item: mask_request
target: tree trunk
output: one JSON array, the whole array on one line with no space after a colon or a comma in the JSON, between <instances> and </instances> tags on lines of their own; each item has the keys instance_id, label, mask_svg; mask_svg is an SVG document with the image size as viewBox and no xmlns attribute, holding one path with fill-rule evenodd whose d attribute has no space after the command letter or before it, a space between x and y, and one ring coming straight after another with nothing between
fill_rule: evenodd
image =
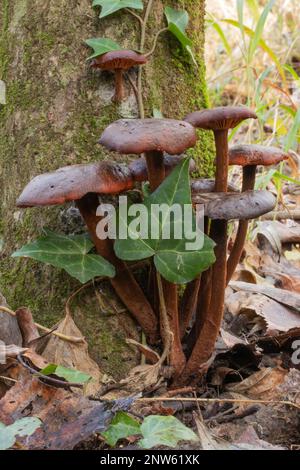
<instances>
[{"instance_id":1,"label":"tree trunk","mask_svg":"<svg viewBox=\"0 0 300 470\"><path fill-rule=\"evenodd\" d=\"M101 20L97 17L100 11L91 9L91 0L2 0L0 8L0 79L5 81L7 89L7 104L0 107L0 168L1 184L0 251L3 244L0 261L0 289L14 309L23 305L32 308L35 318L48 325L61 318L67 298L79 285L67 275L54 268L27 260L10 258L11 252L40 235L43 227L67 233L76 233L78 222L71 207L19 210L15 209L15 201L21 190L35 175L56 169L60 166L114 158L96 143L106 126L120 117L136 117L138 113L134 92L130 86L126 86L127 99L119 106L111 102L114 91L114 78L112 74L90 70L86 59L90 52L82 41L92 37L105 37L113 39L125 48L139 49L140 25L135 18L123 10ZM207 106L203 57L204 33L204 0L178 1L167 2L170 6L187 9L190 16L189 35L193 41L198 68L192 65L188 56L184 54L177 40L166 32L159 39L155 55L143 69L143 92L146 116L151 117L154 108L160 109L165 117L181 118L189 112ZM87 289L73 306L76 321L91 342L91 349L106 371L118 377L132 366L135 357L125 344L122 317L101 312L93 289ZM212 141L209 133L203 133L194 155L198 163L199 173L206 174L212 169ZM145 51L151 49L155 33L164 26L163 11L165 2L156 0L150 16L146 34ZM130 76L136 81L136 70Z\"/></svg>"}]
</instances>

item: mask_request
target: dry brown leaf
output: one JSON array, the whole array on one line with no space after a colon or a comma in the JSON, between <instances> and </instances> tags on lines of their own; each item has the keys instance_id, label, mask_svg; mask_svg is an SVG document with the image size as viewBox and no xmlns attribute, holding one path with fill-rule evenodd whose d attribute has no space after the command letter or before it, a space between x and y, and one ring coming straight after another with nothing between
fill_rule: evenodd
<instances>
[{"instance_id":1,"label":"dry brown leaf","mask_svg":"<svg viewBox=\"0 0 300 470\"><path fill-rule=\"evenodd\" d=\"M35 416L42 420L42 425L31 437L18 438L18 440L25 448L34 449L64 450L73 449L75 445L91 436L95 431L103 431L113 416L112 405L89 400L81 394L68 391L58 388L47 386L24 371L19 380L6 394L0 401L0 420L7 425L25 416ZM117 409L126 408L125 403L120 403L120 408L115 404Z\"/></svg>"},{"instance_id":2,"label":"dry brown leaf","mask_svg":"<svg viewBox=\"0 0 300 470\"><path fill-rule=\"evenodd\" d=\"M84 372L90 375L94 379L89 382L85 388L85 393L90 394L95 394L99 389L102 375L98 366L90 357L88 353L88 346L86 342L74 343L65 341L56 336L51 336L51 337L47 345L42 354L47 361ZM68 313L60 323L56 331L65 335L70 336L83 337L82 334L72 318Z\"/></svg>"},{"instance_id":3,"label":"dry brown leaf","mask_svg":"<svg viewBox=\"0 0 300 470\"><path fill-rule=\"evenodd\" d=\"M276 301L293 308L294 309L300 311L300 294L299 294L270 286L264 285L260 285L236 281L231 281L230 285L234 290L238 291L242 290L243 291L255 293L262 294Z\"/></svg>"},{"instance_id":4,"label":"dry brown leaf","mask_svg":"<svg viewBox=\"0 0 300 470\"><path fill-rule=\"evenodd\" d=\"M226 385L226 389L231 392L240 393L252 399L259 399L270 400L274 399L278 397L278 392L276 392L276 388L283 383L288 371L278 367L276 368L264 368L257 372L253 374L239 383L230 384Z\"/></svg>"},{"instance_id":5,"label":"dry brown leaf","mask_svg":"<svg viewBox=\"0 0 300 470\"><path fill-rule=\"evenodd\" d=\"M235 316L241 314L246 314L253 317L257 315L263 318L267 326L269 331L276 330L286 332L294 328L300 328L300 313L297 312L261 294L254 294L250 292L238 292L231 295L226 301L226 308Z\"/></svg>"}]
</instances>

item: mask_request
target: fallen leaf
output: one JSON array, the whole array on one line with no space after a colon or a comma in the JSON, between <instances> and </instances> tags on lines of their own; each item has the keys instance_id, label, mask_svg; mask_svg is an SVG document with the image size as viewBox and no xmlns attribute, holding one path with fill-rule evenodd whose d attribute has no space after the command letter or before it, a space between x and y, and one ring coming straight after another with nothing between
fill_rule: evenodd
<instances>
[{"instance_id":1,"label":"fallen leaf","mask_svg":"<svg viewBox=\"0 0 300 470\"><path fill-rule=\"evenodd\" d=\"M238 291L240 290L249 292L262 294L270 298L295 309L300 311L300 294L295 293L281 289L275 288L271 286L261 285L254 284L236 281L231 281L229 285L235 290Z\"/></svg>"},{"instance_id":2,"label":"fallen leaf","mask_svg":"<svg viewBox=\"0 0 300 470\"><path fill-rule=\"evenodd\" d=\"M263 399L270 400L276 398L276 387L283 383L283 382L288 372L289 371L279 368L264 368L257 372L253 374L239 383L229 384L226 385L226 389L229 391L243 394L250 398L255 399Z\"/></svg>"},{"instance_id":3,"label":"fallen leaf","mask_svg":"<svg viewBox=\"0 0 300 470\"><path fill-rule=\"evenodd\" d=\"M237 440L236 439L235 443L240 449L249 450L286 450L284 447L276 445L271 444L266 441L259 438L255 430L252 425L248 425L247 427Z\"/></svg>"},{"instance_id":4,"label":"fallen leaf","mask_svg":"<svg viewBox=\"0 0 300 470\"><path fill-rule=\"evenodd\" d=\"M261 294L254 294L250 292L238 292L231 295L229 299L226 300L226 305L229 311L234 315L238 315L245 314L253 317L257 315L263 318L269 330L276 330L285 332L291 329L300 327L300 314L294 310L287 307Z\"/></svg>"},{"instance_id":5,"label":"fallen leaf","mask_svg":"<svg viewBox=\"0 0 300 470\"><path fill-rule=\"evenodd\" d=\"M52 335L47 345L42 354L45 359L50 363L56 364L81 371L89 375L93 378L85 387L85 392L89 395L96 393L99 389L102 375L98 366L90 357L88 353L88 346L86 341L76 343L65 341L56 336ZM72 318L68 313L60 323L56 331L65 335L70 336L83 337L82 334Z\"/></svg>"},{"instance_id":6,"label":"fallen leaf","mask_svg":"<svg viewBox=\"0 0 300 470\"><path fill-rule=\"evenodd\" d=\"M139 443L140 447L150 449L156 446L166 446L175 448L179 441L197 441L199 440L196 434L192 430L188 428L176 418L173 416L165 416L153 415L145 418L140 428L143 437Z\"/></svg>"},{"instance_id":7,"label":"fallen leaf","mask_svg":"<svg viewBox=\"0 0 300 470\"><path fill-rule=\"evenodd\" d=\"M25 440L19 439L20 443L31 449L64 450L73 449L75 445L86 439L94 433L104 431L117 410L126 409L133 403L134 397L112 403L93 401L78 393L73 393L60 388L51 387L42 383L25 371L20 377L18 382L12 387L0 401L0 421L8 425L25 416L34 416L40 419L43 424L34 434Z\"/></svg>"}]
</instances>

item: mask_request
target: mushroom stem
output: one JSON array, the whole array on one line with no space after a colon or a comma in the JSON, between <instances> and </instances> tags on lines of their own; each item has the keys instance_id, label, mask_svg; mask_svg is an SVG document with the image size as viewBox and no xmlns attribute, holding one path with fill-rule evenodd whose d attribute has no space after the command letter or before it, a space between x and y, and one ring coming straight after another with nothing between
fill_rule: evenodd
<instances>
[{"instance_id":1,"label":"mushroom stem","mask_svg":"<svg viewBox=\"0 0 300 470\"><path fill-rule=\"evenodd\" d=\"M238 229L234 244L227 262L227 276L226 284L227 286L231 279L240 260L243 250L247 235L249 223L248 220L240 220L238 225ZM243 175L242 192L249 190L253 190L255 186L255 181L256 171L257 165L248 165L243 168Z\"/></svg>"},{"instance_id":2,"label":"mushroom stem","mask_svg":"<svg viewBox=\"0 0 300 470\"><path fill-rule=\"evenodd\" d=\"M202 274L198 284L196 279L187 285L182 301L182 309L185 309L185 313L182 312L182 333L185 332L194 312L196 311L196 315L195 322L188 338L188 345L187 349L191 351L197 336L200 330L198 328L200 318L201 320L205 315L204 313L209 306L211 288L210 290L211 268ZM209 220L206 216L204 219L204 232L207 236L209 232ZM192 309L192 311L188 309Z\"/></svg>"},{"instance_id":3,"label":"mushroom stem","mask_svg":"<svg viewBox=\"0 0 300 470\"><path fill-rule=\"evenodd\" d=\"M77 202L77 205L89 231L98 253L112 263L116 269L116 276L110 282L118 295L130 312L135 318L147 336L149 343L154 344L157 340L157 332L158 326L156 317L151 306L137 282L125 263L116 257L113 248L113 241L108 239L104 240L99 239L96 234L97 225L101 218L96 213L99 203L98 196L93 193L89 193Z\"/></svg>"},{"instance_id":4,"label":"mushroom stem","mask_svg":"<svg viewBox=\"0 0 300 470\"><path fill-rule=\"evenodd\" d=\"M116 69L115 72L115 94L113 98L113 102L114 100L117 104L118 103L122 102L125 96L124 86L123 71L122 69Z\"/></svg>"},{"instance_id":5,"label":"mushroom stem","mask_svg":"<svg viewBox=\"0 0 300 470\"><path fill-rule=\"evenodd\" d=\"M220 130L214 131L215 142L216 148L216 159L217 163L216 167L215 190L217 192L226 192L228 185L228 130L226 129L224 130Z\"/></svg>"},{"instance_id":6,"label":"mushroom stem","mask_svg":"<svg viewBox=\"0 0 300 470\"><path fill-rule=\"evenodd\" d=\"M170 329L173 336L171 345L170 350L170 364L174 369L174 380L178 377L182 371L186 363L185 355L184 355L181 343L179 320L178 309L178 298L177 285L169 282L162 278L163 289L165 302L169 323ZM163 334L163 323L162 326L162 336Z\"/></svg>"},{"instance_id":7,"label":"mushroom stem","mask_svg":"<svg viewBox=\"0 0 300 470\"><path fill-rule=\"evenodd\" d=\"M215 253L216 259L212 273L212 282L213 290L208 314L204 320L201 331L197 339L191 355L183 372L177 384L187 383L199 379L199 375L203 374L206 370L206 366L213 353L216 341L220 330L223 314L225 290L226 272L226 251L224 247L227 242L227 236L226 229L227 225L226 221L218 220L212 227L211 236L216 243Z\"/></svg>"},{"instance_id":8,"label":"mushroom stem","mask_svg":"<svg viewBox=\"0 0 300 470\"><path fill-rule=\"evenodd\" d=\"M185 289L180 305L180 332L181 340L185 334L187 329L191 323L192 317L196 309L197 300L201 281L201 276L188 283Z\"/></svg>"},{"instance_id":9,"label":"mushroom stem","mask_svg":"<svg viewBox=\"0 0 300 470\"><path fill-rule=\"evenodd\" d=\"M151 192L155 191L165 178L165 172L164 159L163 152L154 151L152 152L146 152L145 154L147 165L148 173L148 177L150 185Z\"/></svg>"},{"instance_id":10,"label":"mushroom stem","mask_svg":"<svg viewBox=\"0 0 300 470\"><path fill-rule=\"evenodd\" d=\"M212 268L211 273L206 274L206 288L204 294L199 296L199 316L196 320L195 329L195 334L196 340L190 357L180 379L180 383L185 383L194 376L199 378L199 374L204 372L203 366L210 358L213 353L215 345L220 329L223 316L224 303L226 283L227 257L227 229L228 223L224 220L212 220L210 231L210 236L216 243L215 253L216 257L216 261ZM227 192L228 181L228 129L214 130L215 143L216 145L216 167L215 192Z\"/></svg>"}]
</instances>

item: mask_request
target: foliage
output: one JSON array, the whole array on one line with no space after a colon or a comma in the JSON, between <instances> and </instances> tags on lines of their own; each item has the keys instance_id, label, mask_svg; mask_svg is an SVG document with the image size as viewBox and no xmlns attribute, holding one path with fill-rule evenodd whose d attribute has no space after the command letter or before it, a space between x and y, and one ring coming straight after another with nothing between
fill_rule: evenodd
<instances>
[{"instance_id":1,"label":"foliage","mask_svg":"<svg viewBox=\"0 0 300 470\"><path fill-rule=\"evenodd\" d=\"M87 235L71 235L69 236L57 234L46 230L46 234L35 241L24 246L12 254L13 257L28 257L51 265L63 269L82 283L85 283L97 276L103 276L114 277L115 273L114 267L102 257L98 255L89 253L93 247L93 243Z\"/></svg>"},{"instance_id":2,"label":"foliage","mask_svg":"<svg viewBox=\"0 0 300 470\"><path fill-rule=\"evenodd\" d=\"M123 439L132 436L141 434L141 427L138 421L123 411L118 411L115 416L111 422L107 431L103 432L102 435L105 439L108 445L114 447L120 439Z\"/></svg>"},{"instance_id":3,"label":"foliage","mask_svg":"<svg viewBox=\"0 0 300 470\"><path fill-rule=\"evenodd\" d=\"M75 369L71 369L60 365L53 364L49 364L39 372L45 376L54 374L59 377L63 378L69 382L78 383L84 384L91 380L92 377L90 375Z\"/></svg>"},{"instance_id":4,"label":"foliage","mask_svg":"<svg viewBox=\"0 0 300 470\"><path fill-rule=\"evenodd\" d=\"M88 58L88 60L99 56L105 53L116 50L120 50L121 46L115 42L110 39L104 38L92 38L85 41L86 44L93 49L94 53Z\"/></svg>"},{"instance_id":5,"label":"foliage","mask_svg":"<svg viewBox=\"0 0 300 470\"><path fill-rule=\"evenodd\" d=\"M119 440L136 435L142 435L142 439L138 442L140 447L147 449L162 445L175 448L179 441L197 441L198 439L197 435L183 424L176 418L172 416L163 416L155 415L146 417L141 425L140 423L125 412L118 412L110 424L107 431L103 432L102 435L111 447L116 445Z\"/></svg>"},{"instance_id":6,"label":"foliage","mask_svg":"<svg viewBox=\"0 0 300 470\"><path fill-rule=\"evenodd\" d=\"M165 7L165 14L168 24L168 30L176 37L191 56L195 63L195 60L192 51L192 42L186 34L186 30L189 20L188 13L184 10L176 10L170 7Z\"/></svg>"},{"instance_id":7,"label":"foliage","mask_svg":"<svg viewBox=\"0 0 300 470\"><path fill-rule=\"evenodd\" d=\"M144 228L131 225L131 219L122 220L129 236L117 240L115 244L115 252L119 258L129 261L145 259L153 256L156 268L164 278L173 283L184 283L193 279L201 272L207 269L215 260L213 248L215 243L203 234L204 242L202 249L186 250L186 244L194 241L193 231L195 231L196 225L195 215L193 213L192 223L189 228L190 232L186 233L188 223L183 226L183 218L168 217L152 220L151 215L151 209L156 205L166 204L170 207L176 204L181 208L181 214L183 214L184 206L191 206L191 198L189 174L189 158L182 161L164 181L157 190L144 200L149 217L147 234L142 233ZM158 240L150 236L154 231L152 225L154 221L158 226ZM183 236L179 239L175 238L174 234L177 228ZM164 239L163 234L167 232L171 235L170 239Z\"/></svg>"},{"instance_id":8,"label":"foliage","mask_svg":"<svg viewBox=\"0 0 300 470\"><path fill-rule=\"evenodd\" d=\"M101 6L102 7L101 12L99 18L103 18L116 12L119 10L126 8L130 8L139 10L143 10L143 4L142 0L94 0L92 5L93 7L97 6Z\"/></svg>"},{"instance_id":9,"label":"foliage","mask_svg":"<svg viewBox=\"0 0 300 470\"><path fill-rule=\"evenodd\" d=\"M38 418L34 417L25 417L27 418L22 418L16 421L12 424L7 426L0 422L0 450L5 450L10 448L16 443L17 437L30 436L40 427L42 423Z\"/></svg>"}]
</instances>

